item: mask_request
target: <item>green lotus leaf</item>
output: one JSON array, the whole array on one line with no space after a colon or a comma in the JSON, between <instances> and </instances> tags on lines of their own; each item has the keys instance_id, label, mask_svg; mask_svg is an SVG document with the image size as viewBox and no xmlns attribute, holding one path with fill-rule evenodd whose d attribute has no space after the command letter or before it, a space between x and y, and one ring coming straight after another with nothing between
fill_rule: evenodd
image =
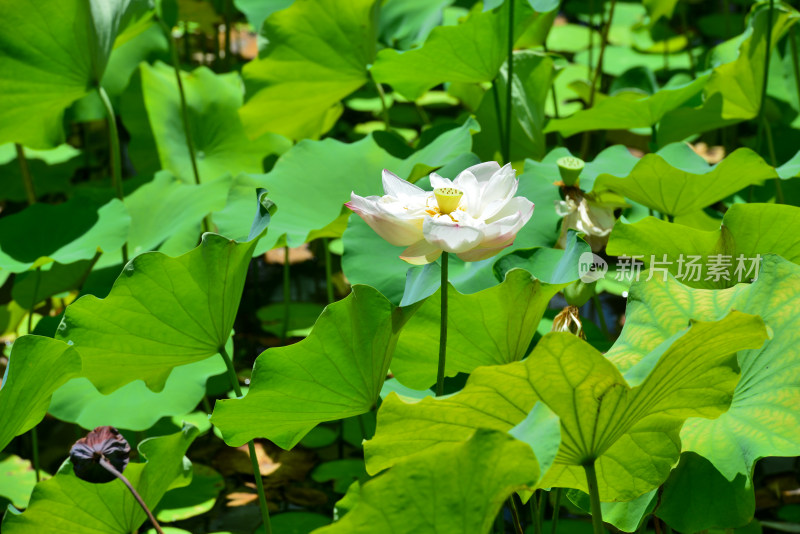
<instances>
[{"instance_id":1,"label":"green lotus leaf","mask_svg":"<svg viewBox=\"0 0 800 534\"><path fill-rule=\"evenodd\" d=\"M55 261L64 264L93 259L99 249L105 253L118 252L126 240L130 223L130 217L123 203L115 198L103 206L83 196L77 196L67 202L53 205L38 203L32 205L20 212L3 218L0 222L0 268L17 273ZM27 238L19 239L23 234Z\"/></svg>"},{"instance_id":2,"label":"green lotus leaf","mask_svg":"<svg viewBox=\"0 0 800 534\"><path fill-rule=\"evenodd\" d=\"M67 144L64 144L50 150L36 150L25 148L24 153L29 167L35 193L39 197L56 193L65 193L71 189L71 180L76 171L81 165L80 151ZM0 184L0 198L18 202L25 202L27 198L20 166L15 148L13 144L0 145L0 175L4 176Z\"/></svg>"},{"instance_id":3,"label":"green lotus leaf","mask_svg":"<svg viewBox=\"0 0 800 534\"><path fill-rule=\"evenodd\" d=\"M639 257L643 264L639 276L643 281L649 278L665 280L667 271L688 286L702 288L723 288L751 280L758 274L758 258L768 253L779 254L788 260L796 263L800 262L800 243L793 237L800 233L800 208L786 205L764 204L734 204L726 213L718 230L712 231L701 230L648 217L634 224L617 224L611 234L607 248L607 253L618 256ZM779 227L773 226L776 220L782 221Z\"/></svg>"},{"instance_id":4,"label":"green lotus leaf","mask_svg":"<svg viewBox=\"0 0 800 534\"><path fill-rule=\"evenodd\" d=\"M36 475L30 461L26 460L14 455L0 455L0 504L4 509L7 502L19 509L27 508L30 497L36 483Z\"/></svg>"},{"instance_id":5,"label":"green lotus leaf","mask_svg":"<svg viewBox=\"0 0 800 534\"><path fill-rule=\"evenodd\" d=\"M0 452L16 436L26 432L37 425L45 416L51 395L61 385L81 372L81 359L78 352L65 343L41 336L26 335L19 338L14 343L0 391Z\"/></svg>"},{"instance_id":6,"label":"green lotus leaf","mask_svg":"<svg viewBox=\"0 0 800 534\"><path fill-rule=\"evenodd\" d=\"M238 242L216 234L205 233L201 244L190 252L175 258L156 252L141 254L129 262L104 300L88 294L68 306L57 333L59 339L68 340L80 352L83 362L83 373L101 393L107 394L134 380L142 380L153 391L160 392L174 367L200 361L215 356L228 340L239 304L250 259L258 241L265 231L270 217L264 192L259 193L259 209L248 241Z\"/></svg>"},{"instance_id":7,"label":"green lotus leaf","mask_svg":"<svg viewBox=\"0 0 800 534\"><path fill-rule=\"evenodd\" d=\"M652 95L644 95L639 91L624 91L598 101L593 107L575 113L567 118L551 120L544 132L558 132L567 137L581 132L605 129L627 129L649 127L659 122L666 113L677 108L698 94L708 81L710 75L702 75L682 85L664 87Z\"/></svg>"},{"instance_id":8,"label":"green lotus leaf","mask_svg":"<svg viewBox=\"0 0 800 534\"><path fill-rule=\"evenodd\" d=\"M356 502L343 518L330 526L314 531L318 534L391 532L395 534L433 534L443 532L470 534L483 534L488 532L504 501L515 492L531 488L537 483L540 473L539 464L530 447L506 434L489 430L478 430L470 438L460 442L446 444L437 449L430 449L397 463L392 469L360 486ZM554 449L558 447L558 439L549 445Z\"/></svg>"},{"instance_id":9,"label":"green lotus leaf","mask_svg":"<svg viewBox=\"0 0 800 534\"><path fill-rule=\"evenodd\" d=\"M219 428L227 444L238 446L256 437L268 438L280 447L290 449L319 423L362 414L371 410L378 400L401 328L417 307L397 309L376 290L368 286L356 285L348 297L327 307L320 316L308 337L296 344L266 350L257 358L248 392L244 398L217 401L211 422Z\"/></svg>"},{"instance_id":10,"label":"green lotus leaf","mask_svg":"<svg viewBox=\"0 0 800 534\"><path fill-rule=\"evenodd\" d=\"M221 474L212 468L195 462L192 466L192 477L189 485L169 490L160 501L154 513L158 520L164 522L171 522L183 520L203 514L212 509L220 492L225 488L225 481Z\"/></svg>"},{"instance_id":11,"label":"green lotus leaf","mask_svg":"<svg viewBox=\"0 0 800 534\"><path fill-rule=\"evenodd\" d=\"M448 351L445 376L454 376L459 372L470 373L479 366L504 364L520 360L526 355L540 320L551 298L568 284L554 285L541 283L524 270L516 269L508 273L503 283L470 295L460 294L451 284L448 294ZM427 298L401 332L391 367L393 374L406 386L419 390L426 389L435 384L438 361L441 291Z\"/></svg>"},{"instance_id":12,"label":"green lotus leaf","mask_svg":"<svg viewBox=\"0 0 800 534\"><path fill-rule=\"evenodd\" d=\"M89 274L95 262L91 260L84 260L65 265L54 262L46 265L41 268L16 274L11 292L13 300L27 310L32 310L42 301L59 293L79 288L81 284Z\"/></svg>"},{"instance_id":13,"label":"green lotus leaf","mask_svg":"<svg viewBox=\"0 0 800 534\"><path fill-rule=\"evenodd\" d=\"M659 127L658 136L661 144L682 140L689 136L756 117L760 108L763 88L768 26L770 16L772 20L770 47L772 52L782 38L800 18L800 14L786 3L778 3L771 15L766 6L762 6L751 15L743 39L739 37L719 46L723 47L739 42L738 52L721 64L717 63L703 91L703 97L701 106L679 108L665 115ZM714 59L716 50L712 50L710 55Z\"/></svg>"},{"instance_id":14,"label":"green lotus leaf","mask_svg":"<svg viewBox=\"0 0 800 534\"><path fill-rule=\"evenodd\" d=\"M75 423L90 430L98 426L110 425L120 429L143 431L151 427L163 417L184 416L192 412L206 394L206 385L209 378L227 372L223 359L211 357L204 360L175 367L167 379L163 390L158 393L153 392L140 380L130 382L108 395L100 394L87 377L77 377L64 384L54 392L48 411L53 416L64 421ZM233 355L233 344L230 338L227 345L227 353Z\"/></svg>"},{"instance_id":15,"label":"green lotus leaf","mask_svg":"<svg viewBox=\"0 0 800 534\"><path fill-rule=\"evenodd\" d=\"M619 177L608 174L601 174L594 182L593 191L612 190L663 214L674 216L687 215L702 209L750 185L760 184L767 178L777 178L776 171L757 154L748 148L742 148L733 152L718 164L712 167L693 169L685 169L670 163L667 155L653 154L645 155L635 166L627 176Z\"/></svg>"},{"instance_id":16,"label":"green lotus leaf","mask_svg":"<svg viewBox=\"0 0 800 534\"><path fill-rule=\"evenodd\" d=\"M0 110L0 143L15 142L34 148L51 148L63 143L65 137L62 125L63 110L99 85L119 29L125 25L126 12L137 10L148 4L143 0L21 0L17 2L3 2L0 6L0 91L4 96L4 104Z\"/></svg>"},{"instance_id":17,"label":"green lotus leaf","mask_svg":"<svg viewBox=\"0 0 800 534\"><path fill-rule=\"evenodd\" d=\"M716 291L692 289L671 278L635 284L631 288L625 326L618 341L607 355L623 372L637 363L647 353L684 327L688 320L713 320L733 309L760 315L774 336L759 349L739 352L739 359L742 375L734 393L730 409L715 420L689 419L680 434L685 449L705 458L719 473L714 484L721 486L720 476L739 489L727 488L726 495L734 495L724 509L715 501L721 489L711 494L695 492L697 514L686 515L684 522L698 528L709 528L710 518L717 527L733 527L741 524L742 517L734 503L746 502L753 506L753 494L750 486L753 466L757 459L768 456L797 456L800 450L796 437L800 419L797 409L800 397L796 384L800 378L800 361L797 357L797 319L800 315L796 283L800 267L777 256L768 255L764 258L756 282ZM670 482L671 492L686 492L691 478L680 477ZM707 515L699 510L712 510ZM747 477L746 485L740 475Z\"/></svg>"},{"instance_id":18,"label":"green lotus leaf","mask_svg":"<svg viewBox=\"0 0 800 534\"><path fill-rule=\"evenodd\" d=\"M259 0L233 0L234 6L245 15L248 21L254 30L259 31L264 21L273 13L288 8L295 0L273 0L266 2Z\"/></svg>"},{"instance_id":19,"label":"green lotus leaf","mask_svg":"<svg viewBox=\"0 0 800 534\"><path fill-rule=\"evenodd\" d=\"M760 346L766 337L765 327L758 317L733 312L720 321L694 324L683 334L676 334L655 348L624 377L604 356L586 342L570 334L552 333L544 336L526 361L476 369L461 392L445 398L427 398L413 404L402 402L395 396L387 397L379 412L377 434L364 445L368 472L375 473L414 453L465 440L479 428L508 431L524 420L537 400L544 401L561 419L562 443L554 464L543 477L542 487L569 487L587 491L582 464L596 459L601 497L605 501L632 499L657 487L665 480L680 453L679 430L688 417L716 417L726 409L738 377L735 372L735 350Z\"/></svg>"},{"instance_id":20,"label":"green lotus leaf","mask_svg":"<svg viewBox=\"0 0 800 534\"><path fill-rule=\"evenodd\" d=\"M377 82L391 85L394 90L411 100L416 100L429 89L443 82L462 82L469 83L488 82L494 80L507 57L508 25L508 2L494 11L480 12L480 6L475 7L465 22L456 26L440 26L433 29L424 44L419 48L402 52L388 48L379 52L370 72ZM524 0L515 0L517 5L514 34L519 37L526 27L533 12Z\"/></svg>"},{"instance_id":21,"label":"green lotus leaf","mask_svg":"<svg viewBox=\"0 0 800 534\"><path fill-rule=\"evenodd\" d=\"M236 73L218 75L206 67L199 67L190 73L180 72L186 98L189 128L194 145L196 161L201 182L210 182L228 174L263 172L262 160L269 154L282 154L292 145L286 138L269 132L251 141L246 134L238 113L243 101L241 82ZM162 167L171 171L184 182L196 183L185 134L180 95L173 67L158 61L153 66L143 62L140 67L144 99Z\"/></svg>"},{"instance_id":22,"label":"green lotus leaf","mask_svg":"<svg viewBox=\"0 0 800 534\"><path fill-rule=\"evenodd\" d=\"M388 0L382 4L379 15L379 40L394 48L405 50L421 45L434 27L438 25L442 19L443 10L450 5L450 0Z\"/></svg>"},{"instance_id":23,"label":"green lotus leaf","mask_svg":"<svg viewBox=\"0 0 800 534\"><path fill-rule=\"evenodd\" d=\"M198 185L183 182L168 171L159 171L149 183L143 185L127 196L124 201L131 218L131 225L128 240L128 247L131 257L163 246L187 229L191 231L194 238L191 247L178 253L185 252L196 245L196 237L200 236L202 219L210 213L224 208L231 182L229 177ZM249 188L248 203L242 210L248 213L252 205L252 193L255 188Z\"/></svg>"},{"instance_id":24,"label":"green lotus leaf","mask_svg":"<svg viewBox=\"0 0 800 534\"><path fill-rule=\"evenodd\" d=\"M248 99L240 113L243 125L251 138L260 136L267 132L277 133L293 139L317 138L331 128L342 111L341 100L369 81L367 66L373 62L376 38L375 33L378 3L374 0L354 0L343 4L335 0L296 0L290 7L274 13L265 21L262 31L269 44L262 57L246 64L243 71Z\"/></svg>"},{"instance_id":25,"label":"green lotus leaf","mask_svg":"<svg viewBox=\"0 0 800 534\"><path fill-rule=\"evenodd\" d=\"M653 512L658 502L657 494L659 490L652 490L630 501L622 502L601 502L601 509L603 521L612 525L625 532L634 532L642 525L644 520ZM571 488L565 493L571 502L589 514L591 509L590 496L585 492Z\"/></svg>"},{"instance_id":26,"label":"green lotus leaf","mask_svg":"<svg viewBox=\"0 0 800 534\"><path fill-rule=\"evenodd\" d=\"M67 459L54 477L37 484L26 511L21 513L11 508L3 517L2 528L4 533L15 533L36 532L45 534L71 532L127 534L136 530L146 519L145 513L122 482L117 479L105 484L94 484L81 480L74 475L71 462ZM144 463L130 463L123 473L152 510L168 489L189 485L191 479L191 464L184 455L199 432L195 426L187 425L178 433L145 440L139 444L139 453L148 460Z\"/></svg>"}]
</instances>

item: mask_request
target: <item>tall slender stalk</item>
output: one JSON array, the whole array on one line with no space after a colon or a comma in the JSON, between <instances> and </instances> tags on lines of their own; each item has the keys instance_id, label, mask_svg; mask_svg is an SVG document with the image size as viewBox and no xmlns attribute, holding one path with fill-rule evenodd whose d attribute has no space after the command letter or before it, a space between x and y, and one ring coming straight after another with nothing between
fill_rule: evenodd
<instances>
[{"instance_id":1,"label":"tall slender stalk","mask_svg":"<svg viewBox=\"0 0 800 534\"><path fill-rule=\"evenodd\" d=\"M326 295L328 304L334 303L335 298L332 277L331 254L329 248L329 238L322 238L322 245L324 249L324 258L326 281Z\"/></svg>"},{"instance_id":2,"label":"tall slender stalk","mask_svg":"<svg viewBox=\"0 0 800 534\"><path fill-rule=\"evenodd\" d=\"M798 57L796 33L796 27L793 27L789 33L790 39L790 50L794 76L798 100L798 104L800 105L800 62L798 61Z\"/></svg>"},{"instance_id":3,"label":"tall slender stalk","mask_svg":"<svg viewBox=\"0 0 800 534\"><path fill-rule=\"evenodd\" d=\"M32 462L35 474L35 479L37 483L40 481L40 465L39 458L38 435L37 429L34 425L30 432L31 439L32 457Z\"/></svg>"},{"instance_id":4,"label":"tall slender stalk","mask_svg":"<svg viewBox=\"0 0 800 534\"><path fill-rule=\"evenodd\" d=\"M387 132L391 130L389 113L388 112L388 107L386 103L386 99L385 92L383 88L382 84L378 83L370 74L370 79L371 79L375 87L378 94L381 105L382 114L382 118L384 123L384 128Z\"/></svg>"},{"instance_id":5,"label":"tall slender stalk","mask_svg":"<svg viewBox=\"0 0 800 534\"><path fill-rule=\"evenodd\" d=\"M289 258L290 252L288 245L284 247L283 280L283 290L284 310L282 332L281 338L284 345L288 338L288 331L290 316L290 299L291 295L290 286Z\"/></svg>"},{"instance_id":6,"label":"tall slender stalk","mask_svg":"<svg viewBox=\"0 0 800 534\"><path fill-rule=\"evenodd\" d=\"M448 301L447 295L448 291L448 252L443 252L441 258L441 280L440 284L441 290L441 308L440 329L439 352L436 393L436 396L441 396L443 393L445 369L446 357L447 329Z\"/></svg>"},{"instance_id":7,"label":"tall slender stalk","mask_svg":"<svg viewBox=\"0 0 800 534\"><path fill-rule=\"evenodd\" d=\"M601 302L596 292L591 297L597 314L601 329L605 337L610 340L611 336L605 319L603 307Z\"/></svg>"},{"instance_id":8,"label":"tall slender stalk","mask_svg":"<svg viewBox=\"0 0 800 534\"><path fill-rule=\"evenodd\" d=\"M508 26L507 57L506 105L505 116L505 136L506 142L504 146L504 151L503 158L506 163L510 162L511 129L512 109L513 70L514 27L514 12L515 0L508 0L509 11Z\"/></svg>"},{"instance_id":9,"label":"tall slender stalk","mask_svg":"<svg viewBox=\"0 0 800 534\"><path fill-rule=\"evenodd\" d=\"M18 161L19 163L27 200L28 204L31 205L36 202L36 196L31 173L22 145L15 143L15 147Z\"/></svg>"},{"instance_id":10,"label":"tall slender stalk","mask_svg":"<svg viewBox=\"0 0 800 534\"><path fill-rule=\"evenodd\" d=\"M542 534L542 525L539 520L540 514L539 508L539 503L537 497L537 493L542 490L537 490L529 499L529 504L531 516L533 530L533 534Z\"/></svg>"},{"instance_id":11,"label":"tall slender stalk","mask_svg":"<svg viewBox=\"0 0 800 534\"><path fill-rule=\"evenodd\" d=\"M774 7L774 0L769 0L766 40L766 47L764 63L763 77L761 91L761 98L756 119L758 127L757 134L757 142L756 151L760 153L762 145L764 124L764 112L767 95L769 67L770 67L771 51L772 31Z\"/></svg>"},{"instance_id":12,"label":"tall slender stalk","mask_svg":"<svg viewBox=\"0 0 800 534\"><path fill-rule=\"evenodd\" d=\"M520 519L520 517L514 498L514 493L508 498L509 506L511 511L513 523L515 530L516 534L524 534L524 533Z\"/></svg>"},{"instance_id":13,"label":"tall slender stalk","mask_svg":"<svg viewBox=\"0 0 800 534\"><path fill-rule=\"evenodd\" d=\"M179 94L182 122L186 144L188 149L195 184L200 186L201 180L196 156L196 152L191 131L188 106L182 79L180 73L180 61L176 41L172 34L171 30L164 21L159 19L159 23L168 40L171 56L172 64L176 79ZM211 231L211 225L207 215L202 222L204 232Z\"/></svg>"},{"instance_id":14,"label":"tall slender stalk","mask_svg":"<svg viewBox=\"0 0 800 534\"><path fill-rule=\"evenodd\" d=\"M602 75L604 58L609 32L613 19L616 4L616 0L611 0L611 4L608 19L604 24L601 36L600 50L596 67L592 77L589 98L587 105L587 109L593 107L597 86ZM588 156L590 131L586 131L583 136L581 149L582 159L586 160Z\"/></svg>"},{"instance_id":15,"label":"tall slender stalk","mask_svg":"<svg viewBox=\"0 0 800 534\"><path fill-rule=\"evenodd\" d=\"M110 100L106 92L103 87L98 85L97 90L106 112L109 131L109 138L111 150L112 184L119 200L124 200L124 195L122 183L121 160L121 153L118 129L116 119L116 115ZM128 252L127 243L124 243L122 250L123 264L127 264L128 260Z\"/></svg>"},{"instance_id":16,"label":"tall slender stalk","mask_svg":"<svg viewBox=\"0 0 800 534\"><path fill-rule=\"evenodd\" d=\"M560 506L562 494L562 488L554 488L554 495L553 510L551 526L551 534L556 534L559 518Z\"/></svg>"},{"instance_id":17,"label":"tall slender stalk","mask_svg":"<svg viewBox=\"0 0 800 534\"><path fill-rule=\"evenodd\" d=\"M248 449L251 461L253 473L255 477L260 507L266 534L272 534L269 512L267 505L260 469L253 440L248 441ZM236 395L240 398L243 396L236 372L233 363L224 346L221 346L218 350L226 365L230 381Z\"/></svg>"},{"instance_id":18,"label":"tall slender stalk","mask_svg":"<svg viewBox=\"0 0 800 534\"><path fill-rule=\"evenodd\" d=\"M590 498L593 529L593 534L605 534L605 528L603 524L598 485L595 465L595 461L591 460L583 465L586 475Z\"/></svg>"},{"instance_id":19,"label":"tall slender stalk","mask_svg":"<svg viewBox=\"0 0 800 534\"><path fill-rule=\"evenodd\" d=\"M498 136L501 150L501 156L505 158L505 154L510 150L507 147L507 140L505 136L505 130L503 124L503 117L501 111L500 100L498 86L498 78L496 78L492 83L492 89L494 102L495 112L497 119ZM504 159L503 163L508 163L508 161Z\"/></svg>"},{"instance_id":20,"label":"tall slender stalk","mask_svg":"<svg viewBox=\"0 0 800 534\"><path fill-rule=\"evenodd\" d=\"M224 0L224 13L225 35L224 54L225 52L224 62L225 70L229 72L231 64L231 41L232 19L232 10L231 6L232 0Z\"/></svg>"},{"instance_id":21,"label":"tall slender stalk","mask_svg":"<svg viewBox=\"0 0 800 534\"><path fill-rule=\"evenodd\" d=\"M120 480L126 486L145 513L156 531L160 534L165 534L154 516L142 498L124 475L115 468L105 457L101 457L98 463L110 473Z\"/></svg>"}]
</instances>

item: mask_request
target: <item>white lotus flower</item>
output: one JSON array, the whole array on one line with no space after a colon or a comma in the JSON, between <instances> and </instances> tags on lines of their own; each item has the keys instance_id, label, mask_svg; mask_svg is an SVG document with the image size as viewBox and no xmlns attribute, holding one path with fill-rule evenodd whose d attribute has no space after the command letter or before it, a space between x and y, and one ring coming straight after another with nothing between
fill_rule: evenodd
<instances>
[{"instance_id":1,"label":"white lotus flower","mask_svg":"<svg viewBox=\"0 0 800 534\"><path fill-rule=\"evenodd\" d=\"M400 257L409 263L419 265L435 261L443 251L456 254L463 261L479 261L493 256L512 243L520 229L529 221L535 205L524 197L514 197L518 184L513 168L508 164L501 168L497 162L487 162L467 168L452 181L432 172L429 179L435 191L426 191L384 169L382 178L385 195L364 197L351 192L351 201L346 205L360 216L383 238L394 245L407 247Z\"/></svg>"}]
</instances>

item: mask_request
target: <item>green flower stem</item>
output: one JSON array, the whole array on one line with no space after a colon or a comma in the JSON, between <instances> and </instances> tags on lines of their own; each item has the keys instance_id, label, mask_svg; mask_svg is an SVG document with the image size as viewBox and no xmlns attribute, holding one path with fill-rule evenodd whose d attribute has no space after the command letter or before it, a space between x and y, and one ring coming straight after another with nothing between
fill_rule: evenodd
<instances>
[{"instance_id":1,"label":"green flower stem","mask_svg":"<svg viewBox=\"0 0 800 534\"><path fill-rule=\"evenodd\" d=\"M500 103L498 87L497 83L498 79L496 77L492 84L493 97L494 99L495 114L497 118L498 136L502 154L504 155L509 151L507 148L507 141L505 137ZM504 159L503 163L508 163L508 161Z\"/></svg>"},{"instance_id":2,"label":"green flower stem","mask_svg":"<svg viewBox=\"0 0 800 534\"><path fill-rule=\"evenodd\" d=\"M553 505L554 507L552 516L551 527L551 534L556 534L559 519L560 505L562 494L562 488L554 488L554 498Z\"/></svg>"},{"instance_id":3,"label":"green flower stem","mask_svg":"<svg viewBox=\"0 0 800 534\"><path fill-rule=\"evenodd\" d=\"M20 167L28 204L31 205L36 202L36 198L34 186L27 159L26 159L22 145L15 143L15 146L17 157Z\"/></svg>"},{"instance_id":4,"label":"green flower stem","mask_svg":"<svg viewBox=\"0 0 800 534\"><path fill-rule=\"evenodd\" d=\"M508 30L507 57L507 71L506 94L505 127L505 141L503 157L506 163L510 162L511 118L512 120L512 99L513 77L513 58L514 36L514 12L515 0L508 0L509 7Z\"/></svg>"},{"instance_id":5,"label":"green flower stem","mask_svg":"<svg viewBox=\"0 0 800 534\"><path fill-rule=\"evenodd\" d=\"M378 83L370 74L370 78L374 85L378 94L381 103L382 117L384 124L384 128L387 132L391 130L390 119L386 102L385 93L382 84Z\"/></svg>"},{"instance_id":6,"label":"green flower stem","mask_svg":"<svg viewBox=\"0 0 800 534\"><path fill-rule=\"evenodd\" d=\"M509 497L508 501L512 516L514 526L516 534L524 534L524 532L521 524L520 517L514 498L514 493Z\"/></svg>"},{"instance_id":7,"label":"green flower stem","mask_svg":"<svg viewBox=\"0 0 800 534\"><path fill-rule=\"evenodd\" d=\"M124 195L122 183L121 160L121 153L120 144L115 112L108 96L103 87L98 85L97 90L106 112L111 150L112 183L118 199L124 201ZM123 264L127 264L128 260L128 252L127 243L123 244L122 253Z\"/></svg>"},{"instance_id":8,"label":"green flower stem","mask_svg":"<svg viewBox=\"0 0 800 534\"><path fill-rule=\"evenodd\" d=\"M760 94L761 98L756 119L758 128L757 133L757 138L756 151L759 152L761 151L764 134L763 130L765 125L764 112L768 86L768 77L771 55L772 30L774 7L774 0L769 0L766 40L766 46L762 85Z\"/></svg>"},{"instance_id":9,"label":"green flower stem","mask_svg":"<svg viewBox=\"0 0 800 534\"><path fill-rule=\"evenodd\" d=\"M541 515L539 511L539 503L537 498L537 494L541 490L537 490L535 493L530 496L529 500L529 504L533 529L533 534L542 534L542 525L539 519Z\"/></svg>"},{"instance_id":10,"label":"green flower stem","mask_svg":"<svg viewBox=\"0 0 800 534\"><path fill-rule=\"evenodd\" d=\"M290 298L291 294L290 289L289 254L290 250L287 244L284 248L283 279L283 290L284 310L281 340L284 345L288 338L288 328L290 316Z\"/></svg>"},{"instance_id":11,"label":"green flower stem","mask_svg":"<svg viewBox=\"0 0 800 534\"><path fill-rule=\"evenodd\" d=\"M322 238L322 245L324 249L324 258L326 281L326 292L328 304L333 303L335 299L332 276L331 255L329 248L329 238Z\"/></svg>"},{"instance_id":12,"label":"green flower stem","mask_svg":"<svg viewBox=\"0 0 800 534\"><path fill-rule=\"evenodd\" d=\"M40 481L40 470L39 457L38 436L37 429L34 425L30 432L31 438L32 458L32 462L35 474L35 479L37 483Z\"/></svg>"},{"instance_id":13,"label":"green flower stem","mask_svg":"<svg viewBox=\"0 0 800 534\"><path fill-rule=\"evenodd\" d=\"M231 41L232 11L231 6L232 0L224 0L224 9L223 7L224 15L225 33L224 56L224 64L226 72L230 70L231 62Z\"/></svg>"},{"instance_id":14,"label":"green flower stem","mask_svg":"<svg viewBox=\"0 0 800 534\"><path fill-rule=\"evenodd\" d=\"M189 118L189 114L185 91L180 74L180 62L177 45L176 41L172 35L172 31L163 21L159 19L159 23L169 43L172 64L175 74L180 99L181 113L184 135L190 158L195 184L200 185L201 181L197 161L195 148L191 132ZM210 232L212 227L208 215L202 220L203 232Z\"/></svg>"},{"instance_id":15,"label":"green flower stem","mask_svg":"<svg viewBox=\"0 0 800 534\"><path fill-rule=\"evenodd\" d=\"M593 529L593 534L605 534L605 528L603 523L599 495L599 491L595 465L595 461L592 460L583 465L586 475L590 498Z\"/></svg>"},{"instance_id":16,"label":"green flower stem","mask_svg":"<svg viewBox=\"0 0 800 534\"><path fill-rule=\"evenodd\" d=\"M591 82L589 98L587 108L593 107L597 86L602 75L604 56L608 40L608 36L613 19L616 4L616 0L611 0L611 2L608 19L604 25L601 37L600 50L597 63ZM586 160L588 156L590 135L588 131L583 134L581 151L582 159Z\"/></svg>"},{"instance_id":17,"label":"green flower stem","mask_svg":"<svg viewBox=\"0 0 800 534\"><path fill-rule=\"evenodd\" d=\"M269 512L264 491L263 482L253 440L248 441L248 448L252 466L253 473L255 477L261 512L266 534L272 534ZM233 363L224 346L221 346L218 350L226 365L230 381L236 395L240 398L243 396L235 369Z\"/></svg>"},{"instance_id":18,"label":"green flower stem","mask_svg":"<svg viewBox=\"0 0 800 534\"><path fill-rule=\"evenodd\" d=\"M798 102L800 105L800 63L798 59L796 31L796 27L793 27L789 33L790 41L790 48L794 77L795 79Z\"/></svg>"},{"instance_id":19,"label":"green flower stem","mask_svg":"<svg viewBox=\"0 0 800 534\"><path fill-rule=\"evenodd\" d=\"M27 324L28 334L32 334L33 324L33 318L34 310L36 306L36 302L33 302L28 314L28 320ZM40 266L35 269L36 277L34 288L34 299L38 295L41 279L41 268Z\"/></svg>"},{"instance_id":20,"label":"green flower stem","mask_svg":"<svg viewBox=\"0 0 800 534\"><path fill-rule=\"evenodd\" d=\"M120 480L128 489L144 511L156 531L160 534L164 534L164 533L156 519L142 498L124 475L115 468L104 456L99 459L99 464L110 473Z\"/></svg>"},{"instance_id":21,"label":"green flower stem","mask_svg":"<svg viewBox=\"0 0 800 534\"><path fill-rule=\"evenodd\" d=\"M540 531L544 533L544 520L546 512L549 492L543 489L538 491L539 495L538 508L538 523Z\"/></svg>"},{"instance_id":22,"label":"green flower stem","mask_svg":"<svg viewBox=\"0 0 800 534\"><path fill-rule=\"evenodd\" d=\"M441 258L441 280L440 284L441 290L441 308L440 329L439 352L436 393L436 397L443 395L446 356L447 328L448 300L447 302L448 284L448 252L443 252Z\"/></svg>"}]
</instances>

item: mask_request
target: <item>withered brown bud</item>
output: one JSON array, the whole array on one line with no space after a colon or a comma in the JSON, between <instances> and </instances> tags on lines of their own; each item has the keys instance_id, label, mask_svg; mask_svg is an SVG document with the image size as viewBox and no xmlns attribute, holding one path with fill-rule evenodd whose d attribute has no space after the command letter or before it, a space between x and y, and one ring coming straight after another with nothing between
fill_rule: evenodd
<instances>
[{"instance_id":1,"label":"withered brown bud","mask_svg":"<svg viewBox=\"0 0 800 534\"><path fill-rule=\"evenodd\" d=\"M558 313L554 319L552 327L552 332L568 332L578 336L582 339L585 339L585 335L582 329L582 323L579 316L579 309L575 306L568 306Z\"/></svg>"},{"instance_id":2,"label":"withered brown bud","mask_svg":"<svg viewBox=\"0 0 800 534\"><path fill-rule=\"evenodd\" d=\"M123 436L112 426L102 426L96 428L74 444L70 452L70 458L75 475L81 479L93 483L106 483L114 480L115 476L100 465L100 459L105 458L118 472L122 473L128 464L130 453L130 446Z\"/></svg>"}]
</instances>

